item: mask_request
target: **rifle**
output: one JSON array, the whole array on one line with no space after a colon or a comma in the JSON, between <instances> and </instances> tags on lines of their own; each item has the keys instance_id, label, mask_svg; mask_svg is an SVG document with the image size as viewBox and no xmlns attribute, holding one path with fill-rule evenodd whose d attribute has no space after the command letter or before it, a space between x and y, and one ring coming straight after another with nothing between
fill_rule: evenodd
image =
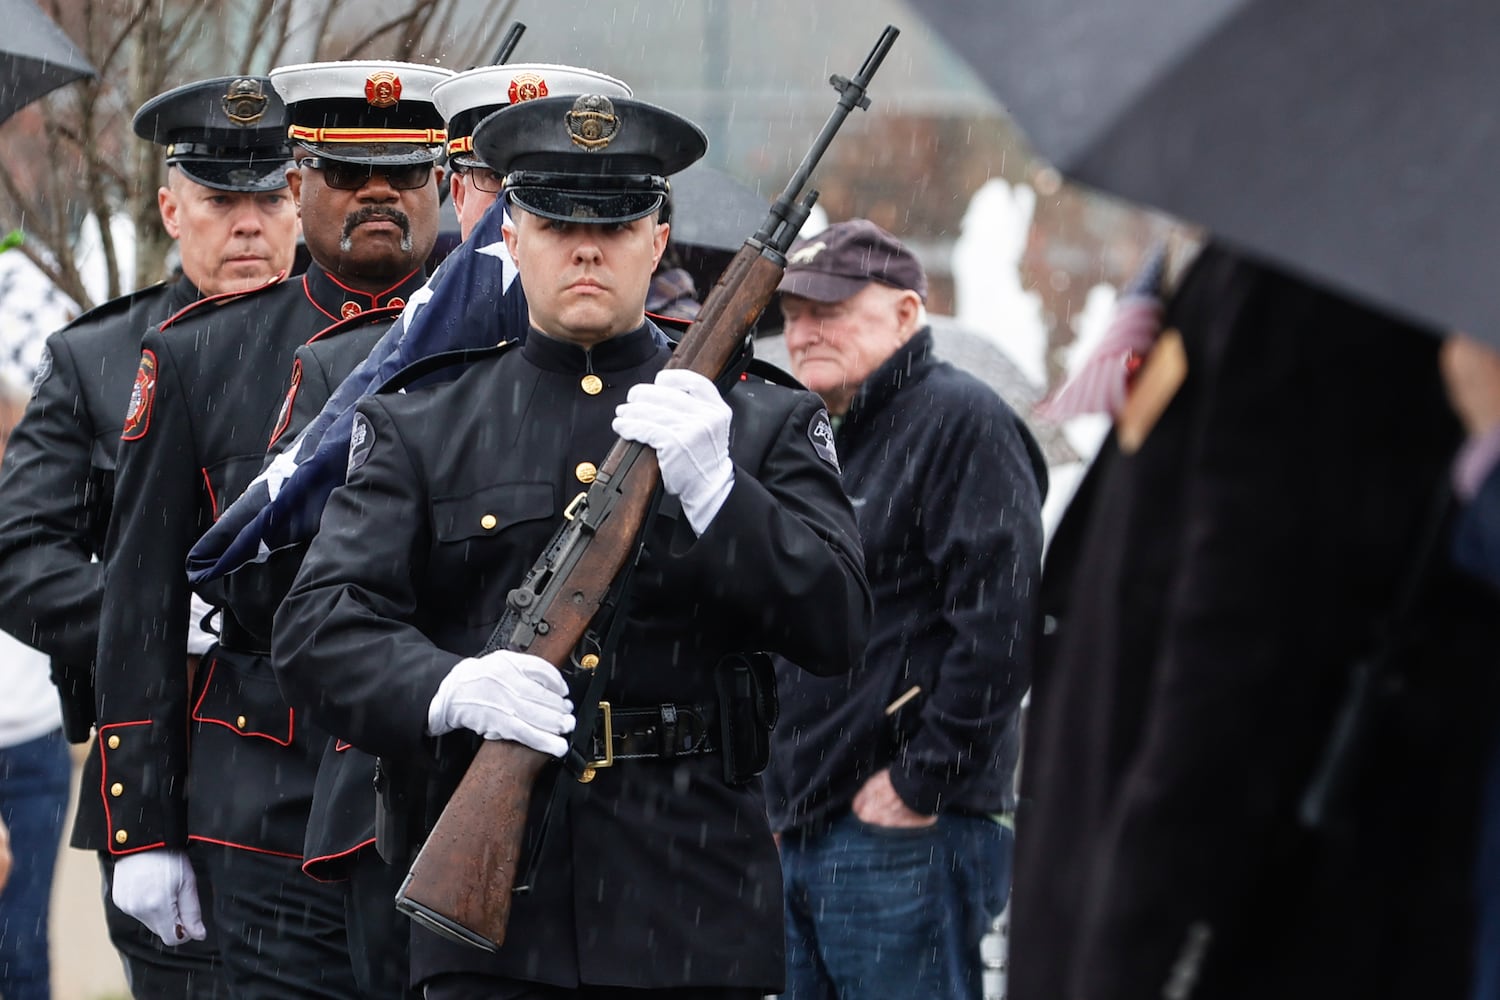
<instances>
[{"instance_id":1,"label":"rifle","mask_svg":"<svg viewBox=\"0 0 1500 1000\"><path fill-rule=\"evenodd\" d=\"M507 63L520 39L527 27L524 23L517 21L512 23L499 45L492 61L494 65L501 65Z\"/></svg>"},{"instance_id":2,"label":"rifle","mask_svg":"<svg viewBox=\"0 0 1500 1000\"><path fill-rule=\"evenodd\" d=\"M459 942L495 952L503 944L532 788L550 757L511 741L485 741L426 839L396 897L397 908L428 928ZM654 451L639 443L616 440L590 488L570 503L562 526L519 586L507 595L507 615L497 632L506 647L540 656L563 670L584 638L591 622L611 602L613 585L636 551L636 541L661 479ZM755 323L781 280L788 250L818 197L816 190L802 195L803 187L849 113L870 103L864 92L900 32L889 25L853 79L834 74L829 81L840 94L838 104L758 231L747 239L723 273L666 367L693 370L715 381L747 343ZM579 661L586 670L599 659L592 654ZM592 768L584 767L578 780L592 780Z\"/></svg>"}]
</instances>

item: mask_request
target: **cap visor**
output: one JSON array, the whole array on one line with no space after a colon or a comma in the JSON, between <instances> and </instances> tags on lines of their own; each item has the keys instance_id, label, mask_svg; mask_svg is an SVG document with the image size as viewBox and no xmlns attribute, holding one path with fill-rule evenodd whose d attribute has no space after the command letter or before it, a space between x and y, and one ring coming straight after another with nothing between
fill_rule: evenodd
<instances>
[{"instance_id":1,"label":"cap visor","mask_svg":"<svg viewBox=\"0 0 1500 1000\"><path fill-rule=\"evenodd\" d=\"M826 303L839 302L855 295L871 282L871 278L856 278L810 270L789 270L784 275L778 287L779 292Z\"/></svg>"},{"instance_id":2,"label":"cap visor","mask_svg":"<svg viewBox=\"0 0 1500 1000\"><path fill-rule=\"evenodd\" d=\"M554 220L584 224L605 224L629 222L646 216L657 210L664 202L664 194L658 191L638 191L590 192L534 187L506 188L511 203L533 214Z\"/></svg>"},{"instance_id":3,"label":"cap visor","mask_svg":"<svg viewBox=\"0 0 1500 1000\"><path fill-rule=\"evenodd\" d=\"M365 165L406 165L436 162L442 151L442 147L407 143L299 143L302 148L325 158Z\"/></svg>"},{"instance_id":4,"label":"cap visor","mask_svg":"<svg viewBox=\"0 0 1500 1000\"><path fill-rule=\"evenodd\" d=\"M286 169L290 161L266 158L251 160L179 160L171 162L187 177L204 186L219 190L251 193L278 190L287 187Z\"/></svg>"}]
</instances>

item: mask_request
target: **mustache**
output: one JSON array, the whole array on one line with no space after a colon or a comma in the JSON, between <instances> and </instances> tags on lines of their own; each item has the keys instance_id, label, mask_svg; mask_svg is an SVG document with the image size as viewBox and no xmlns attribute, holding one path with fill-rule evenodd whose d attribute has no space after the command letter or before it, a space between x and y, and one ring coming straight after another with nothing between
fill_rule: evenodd
<instances>
[{"instance_id":1,"label":"mustache","mask_svg":"<svg viewBox=\"0 0 1500 1000\"><path fill-rule=\"evenodd\" d=\"M404 252L412 249L410 217L398 209L382 206L369 205L362 207L346 216L341 237L340 245L341 251L348 252L352 250L352 233L359 225L373 221L388 221L398 226L402 234L401 246Z\"/></svg>"}]
</instances>

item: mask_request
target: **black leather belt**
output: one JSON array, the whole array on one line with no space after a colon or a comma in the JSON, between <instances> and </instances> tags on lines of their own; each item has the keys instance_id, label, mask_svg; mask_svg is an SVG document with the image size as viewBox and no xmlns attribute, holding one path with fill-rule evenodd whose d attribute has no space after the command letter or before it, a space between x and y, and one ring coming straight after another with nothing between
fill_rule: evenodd
<instances>
[{"instance_id":1,"label":"black leather belt","mask_svg":"<svg viewBox=\"0 0 1500 1000\"><path fill-rule=\"evenodd\" d=\"M619 760L664 759L708 754L719 750L713 724L716 717L716 706L686 704L663 704L648 708L613 708L609 702L601 701L590 743L594 767L606 767Z\"/></svg>"},{"instance_id":2,"label":"black leather belt","mask_svg":"<svg viewBox=\"0 0 1500 1000\"><path fill-rule=\"evenodd\" d=\"M219 626L219 645L228 650L252 655L269 656L271 644L269 638L259 635L243 626L226 610L221 610Z\"/></svg>"}]
</instances>

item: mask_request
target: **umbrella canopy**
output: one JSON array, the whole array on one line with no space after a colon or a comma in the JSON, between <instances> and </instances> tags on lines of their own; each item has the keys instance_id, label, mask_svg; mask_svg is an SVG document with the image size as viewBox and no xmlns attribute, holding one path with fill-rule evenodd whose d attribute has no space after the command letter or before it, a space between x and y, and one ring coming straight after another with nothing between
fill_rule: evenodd
<instances>
[{"instance_id":1,"label":"umbrella canopy","mask_svg":"<svg viewBox=\"0 0 1500 1000\"><path fill-rule=\"evenodd\" d=\"M96 75L94 69L58 26L31 0L0 0L0 23L6 24L6 31L0 41L0 123L22 108L53 90L77 79Z\"/></svg>"},{"instance_id":2,"label":"umbrella canopy","mask_svg":"<svg viewBox=\"0 0 1500 1000\"><path fill-rule=\"evenodd\" d=\"M1042 155L1073 178L1207 225L1218 237L1392 312L1447 328L1465 328L1500 345L1500 287L1489 261L1500 222L1500 190L1492 178L1500 156L1500 59L1500 6L1467 0L1091 0L911 0L914 5L992 88Z\"/></svg>"}]
</instances>

